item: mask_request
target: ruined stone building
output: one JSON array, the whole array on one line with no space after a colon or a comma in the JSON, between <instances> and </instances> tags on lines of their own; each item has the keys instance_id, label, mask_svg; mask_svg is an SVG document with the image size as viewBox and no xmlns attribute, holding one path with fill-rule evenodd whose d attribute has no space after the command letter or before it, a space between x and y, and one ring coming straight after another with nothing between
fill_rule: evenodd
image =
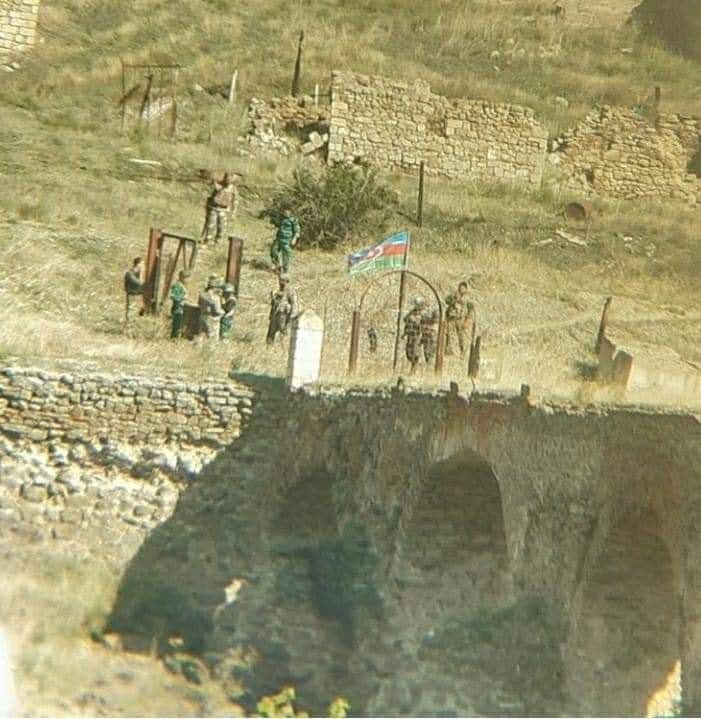
<instances>
[{"instance_id":1,"label":"ruined stone building","mask_svg":"<svg viewBox=\"0 0 701 719\"><path fill-rule=\"evenodd\" d=\"M8 57L32 47L35 41L37 19L39 7L39 0L0 0L0 59Z\"/></svg>"}]
</instances>

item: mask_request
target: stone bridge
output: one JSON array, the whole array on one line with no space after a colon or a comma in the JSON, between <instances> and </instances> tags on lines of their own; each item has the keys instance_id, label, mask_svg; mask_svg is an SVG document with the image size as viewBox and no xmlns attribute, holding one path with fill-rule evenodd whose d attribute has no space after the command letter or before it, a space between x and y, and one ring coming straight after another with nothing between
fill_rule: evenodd
<instances>
[{"instance_id":1,"label":"stone bridge","mask_svg":"<svg viewBox=\"0 0 701 719\"><path fill-rule=\"evenodd\" d=\"M457 394L407 394L397 391L289 394L272 388L261 391L247 429L206 466L196 482L183 492L172 517L151 533L125 573L110 624L137 647L181 635L187 650L204 656L212 672L225 683L243 678L254 696L292 682L316 713L336 694L348 695L356 713L392 715L636 715L674 711L682 696L687 713L701 713L701 429L698 417L681 413L530 403L527 399ZM243 670L231 657L254 656Z\"/></svg>"}]
</instances>

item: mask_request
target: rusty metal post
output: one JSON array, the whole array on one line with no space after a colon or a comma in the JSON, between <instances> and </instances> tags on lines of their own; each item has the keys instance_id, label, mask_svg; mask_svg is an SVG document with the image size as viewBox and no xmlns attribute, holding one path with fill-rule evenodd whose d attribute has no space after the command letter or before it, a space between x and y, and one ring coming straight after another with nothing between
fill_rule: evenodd
<instances>
[{"instance_id":1,"label":"rusty metal post","mask_svg":"<svg viewBox=\"0 0 701 719\"><path fill-rule=\"evenodd\" d=\"M418 204L417 213L417 225L422 228L423 220L423 213L424 191L424 179L425 165L424 161L421 160L419 170Z\"/></svg>"},{"instance_id":2,"label":"rusty metal post","mask_svg":"<svg viewBox=\"0 0 701 719\"><path fill-rule=\"evenodd\" d=\"M444 360L445 346L445 321L444 314L441 310L441 315L439 324L439 328L437 342L435 366L435 372L438 376L442 374Z\"/></svg>"},{"instance_id":3,"label":"rusty metal post","mask_svg":"<svg viewBox=\"0 0 701 719\"><path fill-rule=\"evenodd\" d=\"M292 96L296 97L299 93L300 78L301 72L302 52L304 37L304 30L300 31L297 55L295 65L291 91Z\"/></svg>"},{"instance_id":4,"label":"rusty metal post","mask_svg":"<svg viewBox=\"0 0 701 719\"><path fill-rule=\"evenodd\" d=\"M357 364L359 343L360 323L360 310L354 309L352 317L351 334L349 358L348 371L348 375L352 375L356 372Z\"/></svg>"},{"instance_id":5,"label":"rusty metal post","mask_svg":"<svg viewBox=\"0 0 701 719\"><path fill-rule=\"evenodd\" d=\"M144 310L148 313L153 313L153 301L155 296L156 280L156 274L158 270L158 265L157 261L162 241L162 233L160 229L150 228L149 241L147 253L145 279L144 283L143 304Z\"/></svg>"},{"instance_id":6,"label":"rusty metal post","mask_svg":"<svg viewBox=\"0 0 701 719\"><path fill-rule=\"evenodd\" d=\"M476 338L474 345L471 348L468 363L468 374L470 378L478 378L479 372L481 349L481 335Z\"/></svg>"},{"instance_id":7,"label":"rusty metal post","mask_svg":"<svg viewBox=\"0 0 701 719\"><path fill-rule=\"evenodd\" d=\"M160 305L162 305L166 302L175 271L177 259L177 253L175 257L171 251L166 257L165 266L165 272L166 278L161 290ZM180 245L178 246L178 253L180 249Z\"/></svg>"},{"instance_id":8,"label":"rusty metal post","mask_svg":"<svg viewBox=\"0 0 701 719\"><path fill-rule=\"evenodd\" d=\"M241 269L243 246L243 239L233 236L229 236L229 245L225 277L225 282L230 283L235 287L235 295L238 299L239 295L240 273Z\"/></svg>"},{"instance_id":9,"label":"rusty metal post","mask_svg":"<svg viewBox=\"0 0 701 719\"><path fill-rule=\"evenodd\" d=\"M608 297L605 302L602 314L595 347L595 352L598 354L601 348L601 344L606 332L608 321L608 317L613 297Z\"/></svg>"},{"instance_id":10,"label":"rusty metal post","mask_svg":"<svg viewBox=\"0 0 701 719\"><path fill-rule=\"evenodd\" d=\"M396 371L399 357L399 348L401 336L401 326L406 290L406 271L402 271L400 275L399 296L396 330L394 353L393 360L393 371Z\"/></svg>"}]
</instances>

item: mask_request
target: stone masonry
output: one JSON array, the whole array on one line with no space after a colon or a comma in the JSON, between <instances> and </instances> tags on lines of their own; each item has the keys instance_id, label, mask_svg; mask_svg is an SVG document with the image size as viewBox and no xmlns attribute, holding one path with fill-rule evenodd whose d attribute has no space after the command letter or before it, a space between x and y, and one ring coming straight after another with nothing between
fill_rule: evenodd
<instances>
[{"instance_id":1,"label":"stone masonry","mask_svg":"<svg viewBox=\"0 0 701 719\"><path fill-rule=\"evenodd\" d=\"M653 126L642 115L631 109L620 107L604 106L590 114L576 127L555 140L549 158L550 163L561 170L563 180L568 187L578 192L625 199L646 198L674 198L694 204L701 193L701 184L698 178L687 170L692 157L698 148L701 123L696 117L660 114Z\"/></svg>"},{"instance_id":2,"label":"stone masonry","mask_svg":"<svg viewBox=\"0 0 701 719\"><path fill-rule=\"evenodd\" d=\"M535 187L540 186L548 134L536 119L532 109L517 106L470 100L450 99L432 93L428 84L420 81L413 84L381 78L333 72L332 77L331 125L328 156L330 161L363 158L384 166L400 168L416 168L423 159L429 174L487 182L510 182Z\"/></svg>"},{"instance_id":3,"label":"stone masonry","mask_svg":"<svg viewBox=\"0 0 701 719\"><path fill-rule=\"evenodd\" d=\"M23 51L33 46L35 41L36 25L39 6L39 0L0 0L0 57L6 56Z\"/></svg>"},{"instance_id":4,"label":"stone masonry","mask_svg":"<svg viewBox=\"0 0 701 719\"><path fill-rule=\"evenodd\" d=\"M84 442L104 437L110 440L150 445L166 444L201 446L219 449L238 436L243 422L250 415L253 395L249 389L229 383L192 384L174 380L152 379L124 376L58 374L30 368L7 367L0 371L0 433L13 438L27 438L34 441L61 440Z\"/></svg>"}]
</instances>

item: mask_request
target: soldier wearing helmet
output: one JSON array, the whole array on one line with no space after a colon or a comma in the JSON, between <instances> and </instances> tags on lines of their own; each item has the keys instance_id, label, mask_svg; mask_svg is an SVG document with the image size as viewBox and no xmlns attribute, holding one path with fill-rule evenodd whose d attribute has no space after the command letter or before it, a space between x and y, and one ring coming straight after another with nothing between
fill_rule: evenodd
<instances>
[{"instance_id":1,"label":"soldier wearing helmet","mask_svg":"<svg viewBox=\"0 0 701 719\"><path fill-rule=\"evenodd\" d=\"M235 294L235 288L231 283L227 283L223 286L222 293L223 297L222 304L223 314L220 321L220 340L227 340L231 338L233 330L234 315L237 304L237 300Z\"/></svg>"},{"instance_id":2,"label":"soldier wearing helmet","mask_svg":"<svg viewBox=\"0 0 701 719\"><path fill-rule=\"evenodd\" d=\"M412 303L412 307L404 318L404 329L402 337L405 339L405 355L410 364L412 373L414 372L420 359L421 339L422 312L425 306L425 300L421 297L416 297Z\"/></svg>"},{"instance_id":3,"label":"soldier wearing helmet","mask_svg":"<svg viewBox=\"0 0 701 719\"><path fill-rule=\"evenodd\" d=\"M207 281L204 291L199 295L198 302L200 313L200 333L204 335L209 339L215 339L219 337L219 325L220 319L224 312L221 303L220 294L223 284L219 278L214 275L210 275Z\"/></svg>"}]
</instances>

